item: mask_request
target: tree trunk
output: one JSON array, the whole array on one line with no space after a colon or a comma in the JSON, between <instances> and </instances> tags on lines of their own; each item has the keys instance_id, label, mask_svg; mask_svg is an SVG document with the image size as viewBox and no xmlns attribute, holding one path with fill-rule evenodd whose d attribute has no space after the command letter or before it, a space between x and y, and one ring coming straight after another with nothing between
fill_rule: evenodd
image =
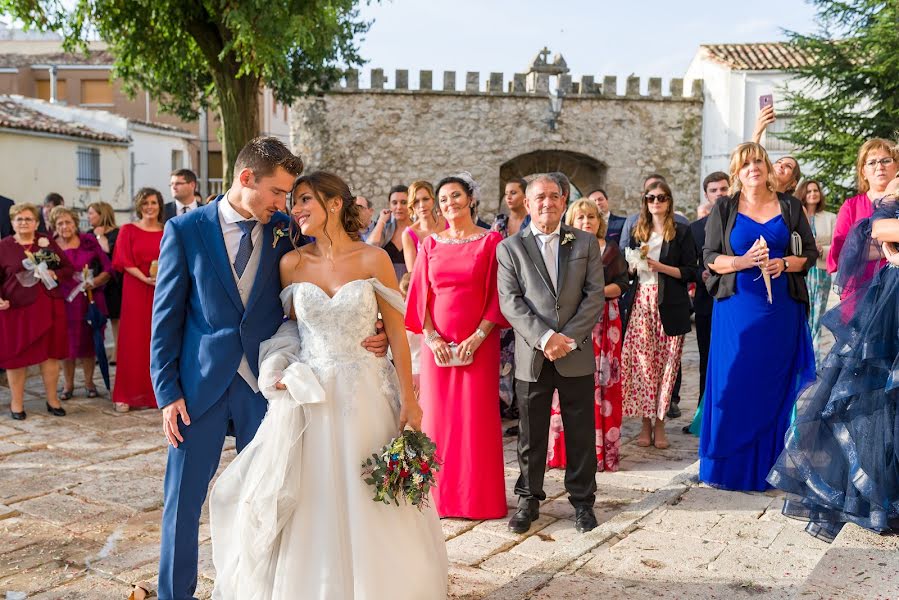
<instances>
[{"instance_id":1,"label":"tree trunk","mask_svg":"<svg viewBox=\"0 0 899 600\"><path fill-rule=\"evenodd\" d=\"M259 110L259 95L260 79L248 76L235 77L221 75L215 77L221 121L223 152L223 189L227 189L231 182L235 160L242 147L260 133Z\"/></svg>"}]
</instances>

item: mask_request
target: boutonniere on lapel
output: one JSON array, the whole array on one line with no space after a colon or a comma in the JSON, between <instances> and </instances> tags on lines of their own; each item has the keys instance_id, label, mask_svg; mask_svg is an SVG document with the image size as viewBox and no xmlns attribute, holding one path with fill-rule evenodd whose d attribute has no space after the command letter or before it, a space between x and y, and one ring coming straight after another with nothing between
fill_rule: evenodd
<instances>
[{"instance_id":1,"label":"boutonniere on lapel","mask_svg":"<svg viewBox=\"0 0 899 600\"><path fill-rule=\"evenodd\" d=\"M281 238L287 237L289 234L289 230L287 226L282 228L273 228L273 239L272 248L276 247Z\"/></svg>"},{"instance_id":2,"label":"boutonniere on lapel","mask_svg":"<svg viewBox=\"0 0 899 600\"><path fill-rule=\"evenodd\" d=\"M573 233L569 232L566 232L563 236L561 241L561 245L565 245L571 242L575 241L576 237Z\"/></svg>"}]
</instances>

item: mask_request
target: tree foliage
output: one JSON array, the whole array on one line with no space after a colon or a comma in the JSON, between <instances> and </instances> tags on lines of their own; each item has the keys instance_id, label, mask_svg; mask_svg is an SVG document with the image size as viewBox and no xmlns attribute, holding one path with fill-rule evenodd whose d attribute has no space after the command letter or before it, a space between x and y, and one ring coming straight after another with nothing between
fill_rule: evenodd
<instances>
[{"instance_id":1,"label":"tree foliage","mask_svg":"<svg viewBox=\"0 0 899 600\"><path fill-rule=\"evenodd\" d=\"M78 0L73 10L65 0L0 0L0 9L24 22L29 27L63 34L67 50L84 49L86 40L97 37L107 42L115 59L114 76L121 78L128 93L146 89L162 108L186 120L196 119L200 108L216 108L221 115L227 179L237 151L259 131L259 92L263 84L272 90L277 100L288 105L300 96L331 87L343 73L339 65L354 66L362 63L355 40L370 25L360 20L356 0Z\"/></svg>"},{"instance_id":2,"label":"tree foliage","mask_svg":"<svg viewBox=\"0 0 899 600\"><path fill-rule=\"evenodd\" d=\"M804 89L790 93L787 98L793 119L788 131L783 137L800 147L798 156L807 171L814 170L829 190L829 205L834 209L847 197L856 194L855 163L858 149L867 138L880 137L895 140L899 126L899 0L812 0L817 7L818 32L809 36L789 31L790 42L797 50L810 58L809 65L796 70L809 84Z\"/></svg>"}]
</instances>

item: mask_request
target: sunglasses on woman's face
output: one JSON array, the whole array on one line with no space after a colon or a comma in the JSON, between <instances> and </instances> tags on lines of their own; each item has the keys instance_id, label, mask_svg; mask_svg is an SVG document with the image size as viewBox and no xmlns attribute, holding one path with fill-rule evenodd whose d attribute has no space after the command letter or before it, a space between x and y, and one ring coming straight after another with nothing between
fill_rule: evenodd
<instances>
[{"instance_id":1,"label":"sunglasses on woman's face","mask_svg":"<svg viewBox=\"0 0 899 600\"><path fill-rule=\"evenodd\" d=\"M659 204L668 202L671 198L666 194L660 194L656 195L650 194L646 194L643 199L648 203L654 203Z\"/></svg>"}]
</instances>

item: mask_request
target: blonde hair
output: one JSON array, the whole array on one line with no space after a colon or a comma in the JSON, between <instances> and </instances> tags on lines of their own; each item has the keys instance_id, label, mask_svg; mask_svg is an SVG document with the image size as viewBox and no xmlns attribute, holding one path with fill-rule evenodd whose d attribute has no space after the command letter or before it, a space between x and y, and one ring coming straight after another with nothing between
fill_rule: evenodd
<instances>
[{"instance_id":1,"label":"blonde hair","mask_svg":"<svg viewBox=\"0 0 899 600\"><path fill-rule=\"evenodd\" d=\"M730 175L730 187L729 194L733 196L737 195L742 189L742 183L739 178L739 172L743 165L751 159L759 158L763 160L767 170L766 185L767 189L772 192L777 192L777 183L772 162L771 162L767 152L761 145L753 142L746 142L737 146L731 156L729 171Z\"/></svg>"},{"instance_id":2,"label":"blonde hair","mask_svg":"<svg viewBox=\"0 0 899 600\"><path fill-rule=\"evenodd\" d=\"M859 193L867 193L870 189L870 185L863 173L868 154L874 151L880 150L889 154L895 161L899 162L899 150L895 144L888 140L881 138L873 138L866 141L860 148L858 153L856 165L857 181L857 185Z\"/></svg>"},{"instance_id":3,"label":"blonde hair","mask_svg":"<svg viewBox=\"0 0 899 600\"><path fill-rule=\"evenodd\" d=\"M79 222L80 218L78 214L74 209L62 205L54 207L50 212L49 219L49 224L50 228L55 230L58 220L64 216L69 216L72 220L76 229L76 234L79 230Z\"/></svg>"},{"instance_id":4,"label":"blonde hair","mask_svg":"<svg viewBox=\"0 0 899 600\"><path fill-rule=\"evenodd\" d=\"M40 220L40 211L36 205L29 203L13 204L9 210L10 220L14 219L19 214L26 211L31 212L37 222Z\"/></svg>"},{"instance_id":5,"label":"blonde hair","mask_svg":"<svg viewBox=\"0 0 899 600\"><path fill-rule=\"evenodd\" d=\"M99 226L106 228L116 228L116 222L113 208L108 202L98 201L88 204L87 209L89 210L93 209L100 217L100 221Z\"/></svg>"},{"instance_id":6,"label":"blonde hair","mask_svg":"<svg viewBox=\"0 0 899 600\"><path fill-rule=\"evenodd\" d=\"M603 239L607 231L607 224L601 215L597 204L591 199L582 197L570 205L566 213L565 219L566 225L573 226L578 213L584 212L585 213L592 211L597 217L599 223L596 234L596 238Z\"/></svg>"},{"instance_id":7,"label":"blonde hair","mask_svg":"<svg viewBox=\"0 0 899 600\"><path fill-rule=\"evenodd\" d=\"M410 211L412 211L412 217L416 218L414 211L415 206L417 203L416 196L418 191L422 189L426 190L433 202L432 211L435 221L438 217L438 205L433 186L431 183L423 180L417 180L408 186L408 203Z\"/></svg>"},{"instance_id":8,"label":"blonde hair","mask_svg":"<svg viewBox=\"0 0 899 600\"><path fill-rule=\"evenodd\" d=\"M669 196L668 206L664 217L663 234L663 239L669 242L675 238L676 232L676 228L674 218L674 198L670 187L663 181L656 181L650 187L645 190L639 215L633 231L633 238L642 243L648 242L653 230L653 220L648 208L648 203L645 197L648 193L654 190L660 189Z\"/></svg>"}]
</instances>

